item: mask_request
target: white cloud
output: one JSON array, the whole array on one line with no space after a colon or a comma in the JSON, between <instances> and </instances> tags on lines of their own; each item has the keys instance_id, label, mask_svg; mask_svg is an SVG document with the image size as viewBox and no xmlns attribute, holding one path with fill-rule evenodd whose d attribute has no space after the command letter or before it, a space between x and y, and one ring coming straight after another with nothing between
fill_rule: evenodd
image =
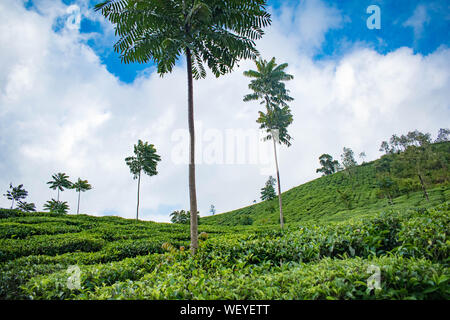
<instances>
[{"instance_id":1,"label":"white cloud","mask_svg":"<svg viewBox=\"0 0 450 320\"><path fill-rule=\"evenodd\" d=\"M427 12L427 8L426 6L421 4L422 5L418 5L414 11L413 15L409 18L403 23L403 26L407 27L411 27L413 28L415 40L418 40L422 35L424 28L425 24L429 23L430 19L430 18Z\"/></svg>"},{"instance_id":2,"label":"white cloud","mask_svg":"<svg viewBox=\"0 0 450 320\"><path fill-rule=\"evenodd\" d=\"M0 3L0 92L0 186L6 190L10 182L24 184L30 195L29 201L35 202L40 210L45 201L57 195L45 184L55 172L66 172L74 180L79 177L89 180L95 189L82 194L81 210L96 215L110 210L130 219L135 215L136 185L123 159L132 153L133 146L139 138L153 143L162 157L157 176L143 178L141 193L142 218L168 221L170 209L189 207L187 165L176 165L170 157L177 142L171 139L174 131L187 128L186 76L184 66L176 67L173 73L162 78L154 73L144 73L131 84L125 84L109 73L93 50L84 44L85 36L74 30L51 31L55 21L66 14L67 7L56 1L41 1L39 7L41 14L26 10L14 0L5 0ZM338 158L343 146L352 147L356 154L364 150L370 160L379 156L378 145L394 133L403 133L416 128L436 134L438 128L449 126L450 71L448 65L450 49L442 48L427 56L416 54L409 48L401 48L385 55L359 46L338 60L314 61L310 56L321 47L327 30L339 27L344 19L337 11L318 1L306 1L291 13L286 6L258 45L265 58L276 56L278 62L289 62L288 72L296 77L288 85L295 100L291 106L294 117L290 132L294 138L292 147L280 149L281 182L283 191L317 177L318 157L326 152ZM242 103L242 96L247 93L248 79L242 76L242 71L255 67L247 60L232 74L216 79L212 77L194 83L195 117L206 133L209 128L224 133L229 129L256 129L258 103ZM210 165L204 162L197 166L197 187L199 206L202 215L209 214L209 205L214 203L218 213L251 204L254 199L259 199L259 191L268 177L260 174L260 165ZM68 201L73 211L76 206L76 193L66 190L60 197ZM84 2L78 3L82 16L92 15ZM2 196L0 206L8 208L8 201ZM203 138L198 131L198 143Z\"/></svg>"}]
</instances>

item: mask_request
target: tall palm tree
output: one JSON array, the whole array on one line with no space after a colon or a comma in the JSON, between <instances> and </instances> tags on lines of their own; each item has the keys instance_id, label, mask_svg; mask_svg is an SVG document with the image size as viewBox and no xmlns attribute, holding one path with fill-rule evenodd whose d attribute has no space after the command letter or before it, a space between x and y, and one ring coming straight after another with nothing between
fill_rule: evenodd
<instances>
[{"instance_id":1,"label":"tall palm tree","mask_svg":"<svg viewBox=\"0 0 450 320\"><path fill-rule=\"evenodd\" d=\"M129 166L130 170L133 175L133 179L138 179L137 201L137 205L136 220L138 220L139 208L140 185L141 175L142 170L146 174L150 176L156 175L158 173L156 169L157 165L157 162L161 160L160 156L157 154L153 144L148 144L148 142L143 143L141 140L138 140L138 144L134 146L134 156L132 156L125 158L125 163Z\"/></svg>"},{"instance_id":2,"label":"tall palm tree","mask_svg":"<svg viewBox=\"0 0 450 320\"><path fill-rule=\"evenodd\" d=\"M7 197L7 199L12 201L11 209L13 209L14 205L14 202L20 202L21 199L25 199L27 197L28 193L23 187L23 184L18 185L17 187L13 187L12 183L10 183L10 190L7 190L6 194L3 195L6 197Z\"/></svg>"},{"instance_id":3,"label":"tall palm tree","mask_svg":"<svg viewBox=\"0 0 450 320\"><path fill-rule=\"evenodd\" d=\"M287 132L287 128L293 121L292 115L288 106L287 102L293 101L293 98L289 96L289 90L286 89L284 82L294 79L292 75L286 73L285 70L289 65L285 63L277 65L274 57L269 61L261 59L254 61L258 70L249 70L244 72L244 75L252 79L249 84L249 88L253 92L244 96L244 101L258 101L266 107L266 113L259 111L259 117L257 121L260 125L260 129L265 129L268 134L264 140L273 140L275 161L277 174L278 192L281 228L284 228L284 220L282 206L281 186L277 156L276 142L290 146L291 137Z\"/></svg>"},{"instance_id":4,"label":"tall palm tree","mask_svg":"<svg viewBox=\"0 0 450 320\"><path fill-rule=\"evenodd\" d=\"M57 190L57 201L59 201L59 194L60 190L61 192L65 189L70 189L72 185L72 184L68 179L70 178L64 173L58 173L53 175L52 176L52 181L47 182L47 184L49 184L51 189L56 190Z\"/></svg>"},{"instance_id":5,"label":"tall palm tree","mask_svg":"<svg viewBox=\"0 0 450 320\"><path fill-rule=\"evenodd\" d=\"M76 190L77 193L78 191L78 199L77 210L77 214L79 214L80 198L81 191L82 192L84 192L92 189L92 187L88 182L88 180L83 180L80 178L78 178L77 182L73 183L72 188Z\"/></svg>"},{"instance_id":6,"label":"tall palm tree","mask_svg":"<svg viewBox=\"0 0 450 320\"><path fill-rule=\"evenodd\" d=\"M179 59L183 54L186 60L188 91L188 125L190 137L189 180L190 212L198 212L197 207L195 176L195 135L194 120L193 79L206 78L205 63L216 77L231 72L240 59L254 59L258 54L254 42L263 36L262 28L271 24L270 15L265 8L266 0L164 0L106 0L96 5L95 9L100 10L105 17L115 25L115 32L120 37L113 47L121 56L121 60L126 63L134 62L145 63L153 60L157 66L157 72L161 75L171 72ZM198 229L196 213L190 217L191 251L194 255L198 247Z\"/></svg>"},{"instance_id":7,"label":"tall palm tree","mask_svg":"<svg viewBox=\"0 0 450 320\"><path fill-rule=\"evenodd\" d=\"M267 113L259 112L260 115L256 122L260 124L260 129L266 129L267 135L264 140L273 140L274 153L276 168L278 192L279 207L280 213L280 223L282 230L284 227L284 219L282 207L281 185L277 155L276 143L283 144L289 147L291 145L290 141L292 138L287 132L287 127L292 123L293 119L289 107L285 106L281 108L275 105L269 107Z\"/></svg>"}]
</instances>

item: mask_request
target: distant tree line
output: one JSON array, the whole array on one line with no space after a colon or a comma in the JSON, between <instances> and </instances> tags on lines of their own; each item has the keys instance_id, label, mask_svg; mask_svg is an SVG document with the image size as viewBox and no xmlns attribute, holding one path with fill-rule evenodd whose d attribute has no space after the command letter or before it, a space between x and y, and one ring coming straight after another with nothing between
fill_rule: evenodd
<instances>
[{"instance_id":1,"label":"distant tree line","mask_svg":"<svg viewBox=\"0 0 450 320\"><path fill-rule=\"evenodd\" d=\"M438 133L436 139L433 141L430 133L423 133L417 130L411 131L406 134L400 135L393 134L388 141L382 141L379 150L385 153L375 165L377 181L376 186L378 189L378 196L387 198L389 204L394 204L394 198L402 194L409 196L409 193L413 191L422 190L424 199L429 200L429 195L427 189L427 184L448 183L448 154L445 152L435 152L432 147L433 143L449 142L450 129L441 128ZM337 190L340 198L349 210L352 208L352 201L354 194L354 170L358 164L354 156L353 149L344 147L341 156L341 163L328 154L322 154L319 158L320 168L316 169L316 173L321 173L325 176L344 170L349 178L352 186L352 190ZM360 152L359 157L364 161L366 156L365 152Z\"/></svg>"},{"instance_id":2,"label":"distant tree line","mask_svg":"<svg viewBox=\"0 0 450 320\"><path fill-rule=\"evenodd\" d=\"M64 173L58 173L53 175L52 176L52 181L47 182L52 190L57 190L57 199L52 199L48 201L43 205L43 209L50 212L63 214L67 214L69 210L69 204L65 201L60 201L60 192L62 192L66 189L73 189L78 193L77 214L79 213L80 203L80 194L93 188L92 187L87 180L83 180L78 178L77 182L73 183L69 180L69 176ZM14 204L17 203L17 209L26 212L32 212L36 211L36 207L34 203L28 203L21 200L24 199L28 196L28 192L23 187L23 183L15 187L10 182L10 187L4 195L7 199L12 201L11 205L11 209L14 209Z\"/></svg>"}]
</instances>

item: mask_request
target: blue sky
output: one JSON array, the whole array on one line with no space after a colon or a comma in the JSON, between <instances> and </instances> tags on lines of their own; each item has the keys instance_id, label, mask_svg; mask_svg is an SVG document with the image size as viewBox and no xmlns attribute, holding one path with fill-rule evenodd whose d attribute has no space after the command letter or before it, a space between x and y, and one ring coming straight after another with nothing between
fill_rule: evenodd
<instances>
[{"instance_id":1,"label":"blue sky","mask_svg":"<svg viewBox=\"0 0 450 320\"><path fill-rule=\"evenodd\" d=\"M450 4L443 1L415 0L385 0L331 1L323 1L331 7L335 8L344 18L340 23L325 34L325 41L320 49L315 53L314 58L318 60L334 58L341 56L355 43L360 43L384 54L405 46L413 48L415 52L426 55L434 51L440 46L449 44L448 30L450 32ZM110 72L118 77L122 81L128 83L133 81L139 73L151 67L153 63L143 64L131 64L125 65L120 62L119 55L112 50L113 42L109 46L97 38L88 40L87 44L92 47ZM376 5L380 7L381 13L381 29L367 29L366 21L371 14L366 13L366 8L371 5ZM96 33L103 34L102 26L99 21L95 21L82 16L80 29L80 33ZM277 15L283 6L297 7L301 2L297 0L271 0L267 2ZM77 3L77 0L63 0L62 2L68 5ZM31 11L33 7L32 0L28 0L27 6ZM416 13L416 18L409 24L405 22L412 18ZM99 2L90 0L91 6Z\"/></svg>"}]
</instances>

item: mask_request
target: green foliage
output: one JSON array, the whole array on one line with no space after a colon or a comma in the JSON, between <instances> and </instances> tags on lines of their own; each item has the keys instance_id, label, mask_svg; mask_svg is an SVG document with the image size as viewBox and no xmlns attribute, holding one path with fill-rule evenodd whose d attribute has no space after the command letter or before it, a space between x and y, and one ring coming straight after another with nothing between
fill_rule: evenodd
<instances>
[{"instance_id":1,"label":"green foliage","mask_svg":"<svg viewBox=\"0 0 450 320\"><path fill-rule=\"evenodd\" d=\"M2 195L5 196L8 200L12 200L11 209L13 209L15 200L17 202L27 197L28 193L23 187L23 184L18 185L17 187L13 187L12 183L11 185L10 183L10 190L7 190L6 194Z\"/></svg>"},{"instance_id":2,"label":"green foliage","mask_svg":"<svg viewBox=\"0 0 450 320\"><path fill-rule=\"evenodd\" d=\"M189 224L190 220L190 213L189 213L184 210L179 210L181 211L175 210L177 211L173 211L170 215L172 224L173 223L178 223L185 224Z\"/></svg>"},{"instance_id":3,"label":"green foliage","mask_svg":"<svg viewBox=\"0 0 450 320\"><path fill-rule=\"evenodd\" d=\"M393 202L392 198L398 193L399 189L399 188L396 182L394 181L389 177L383 177L383 178L378 181L377 180L377 185L380 190L382 196L384 196L388 198L391 205L393 204Z\"/></svg>"},{"instance_id":4,"label":"green foliage","mask_svg":"<svg viewBox=\"0 0 450 320\"><path fill-rule=\"evenodd\" d=\"M175 210L170 214L171 220L172 223L185 224L189 224L190 222L190 211L180 210ZM199 221L200 217L199 212L197 212L197 221Z\"/></svg>"},{"instance_id":5,"label":"green foliage","mask_svg":"<svg viewBox=\"0 0 450 320\"><path fill-rule=\"evenodd\" d=\"M42 254L51 255L55 255L68 252L81 251L96 251L101 249L104 244L103 240L84 235L72 234L59 234L55 235L38 235L25 239L0 239L0 261L7 261L22 256Z\"/></svg>"},{"instance_id":6,"label":"green foliage","mask_svg":"<svg viewBox=\"0 0 450 320\"><path fill-rule=\"evenodd\" d=\"M275 105L271 106L273 107L267 108L266 113L259 111L259 118L255 121L260 124L260 129L265 130L267 134L264 138L264 140L268 140L275 139L275 143L276 142L282 143L290 147L292 137L287 133L287 128L293 121L293 117L290 110L288 106L279 107Z\"/></svg>"},{"instance_id":7,"label":"green foliage","mask_svg":"<svg viewBox=\"0 0 450 320\"><path fill-rule=\"evenodd\" d=\"M274 187L276 181L271 175L268 180L266 182L265 187L261 189L261 197L260 197L262 201L275 199L276 195Z\"/></svg>"},{"instance_id":8,"label":"green foliage","mask_svg":"<svg viewBox=\"0 0 450 320\"><path fill-rule=\"evenodd\" d=\"M412 215L411 217L403 222L403 226L398 236L398 240L402 244L396 248L395 252L404 256L411 257L423 257L432 261L441 261L448 262L450 247L449 235L450 231L449 227L450 225L449 204L447 203L440 207L421 210L417 210L417 214Z\"/></svg>"},{"instance_id":9,"label":"green foliage","mask_svg":"<svg viewBox=\"0 0 450 320\"><path fill-rule=\"evenodd\" d=\"M184 248L188 246L190 229L185 225L134 221L115 217L92 217L84 215L64 216L41 213L23 213L12 210L0 211L0 232L3 236L0 242L0 298L7 299L448 299L450 290L448 267L450 205L446 203L435 208L384 212L367 217L357 217L340 222L322 221L290 224L284 232L273 226L218 227L202 225L198 255L192 257ZM67 285L69 275L68 267L75 265L80 268L80 289L70 289ZM367 282L372 273L371 266L379 267L381 274L380 289L371 289ZM11 237L14 229L21 237Z\"/></svg>"},{"instance_id":10,"label":"green foliage","mask_svg":"<svg viewBox=\"0 0 450 320\"><path fill-rule=\"evenodd\" d=\"M148 144L148 142L143 143L140 139L134 147L134 156L132 156L125 158L125 161L128 166L129 167L134 179L137 179L140 175L142 171L147 175L152 176L157 174L157 163L162 160L158 154L157 154L153 144Z\"/></svg>"},{"instance_id":11,"label":"green foliage","mask_svg":"<svg viewBox=\"0 0 450 320\"><path fill-rule=\"evenodd\" d=\"M32 212L36 211L36 208L34 203L29 203L22 201L19 200L18 203L17 208L22 211L28 212Z\"/></svg>"},{"instance_id":12,"label":"green foliage","mask_svg":"<svg viewBox=\"0 0 450 320\"><path fill-rule=\"evenodd\" d=\"M78 178L77 182L73 183L71 187L73 189L77 192L84 192L92 189L92 187L88 182L88 180L83 180L80 178Z\"/></svg>"},{"instance_id":13,"label":"green foliage","mask_svg":"<svg viewBox=\"0 0 450 320\"><path fill-rule=\"evenodd\" d=\"M160 268L134 281L121 281L109 286L98 287L94 290L85 290L75 297L79 299L220 299L226 300L245 299L253 300L274 299L437 299L447 298L448 275L442 266L433 264L425 260L413 260L394 257L383 257L366 260L359 258L340 260L326 258L315 264L288 264L274 268L268 264L242 267L238 274L235 267L197 271L197 261L191 259L161 264ZM370 265L380 266L382 277L381 290L372 290L368 288L366 279L372 275L368 271ZM59 292L55 289L53 295Z\"/></svg>"},{"instance_id":14,"label":"green foliage","mask_svg":"<svg viewBox=\"0 0 450 320\"><path fill-rule=\"evenodd\" d=\"M254 61L258 70L251 70L243 72L245 76L252 78L249 85L249 89L253 92L244 96L244 101L260 100L260 104L265 104L266 108L266 112L259 111L259 117L256 122L260 124L260 129L264 130L269 134L263 139L267 140L274 139L278 142L290 146L291 137L287 132L287 127L293 122L293 118L287 102L294 100L289 95L289 91L285 87L285 82L293 79L292 75L288 74L284 71L288 66L287 62L280 65L275 64L275 57L268 61L260 59Z\"/></svg>"},{"instance_id":15,"label":"green foliage","mask_svg":"<svg viewBox=\"0 0 450 320\"><path fill-rule=\"evenodd\" d=\"M139 202L141 171L150 176L157 175L157 163L162 160L158 154L157 154L153 144L148 144L148 142L143 143L140 139L138 142L134 147L134 156L132 156L125 158L125 161L130 170L133 175L133 179L138 179L137 202L137 212L136 219L138 219L139 209Z\"/></svg>"},{"instance_id":16,"label":"green foliage","mask_svg":"<svg viewBox=\"0 0 450 320\"><path fill-rule=\"evenodd\" d=\"M430 201L423 199L421 187L406 168L396 164L399 154L388 154L378 161L355 167L353 181L343 171L325 176L285 192L286 227L283 231L277 226L279 217L275 211L275 200L266 201L232 212L204 218L199 231L199 251L194 257L188 253L190 235L188 223L169 224L130 220L117 217L95 217L84 215L63 215L52 212L27 212L0 208L0 299L316 299L449 299L450 205L447 201L450 195L449 185L437 179L441 174L442 163L434 162L427 180L437 182L428 190ZM399 187L392 196L394 204L390 205L378 198L378 190L392 187L379 185L380 179L393 182ZM71 265L80 267L80 289L70 289L67 285ZM432 151L446 160L449 142L430 145ZM367 280L374 275L373 270L380 270L380 289L372 288ZM351 209L340 199L337 190L348 195Z\"/></svg>"},{"instance_id":17,"label":"green foliage","mask_svg":"<svg viewBox=\"0 0 450 320\"><path fill-rule=\"evenodd\" d=\"M119 53L123 62L127 63L136 62L142 63L154 61L160 74L170 73L181 55L188 52L192 57L192 69L195 79L206 77L205 65L209 67L216 77L231 71L240 59L255 59L258 53L255 47L255 41L261 38L263 34L262 28L271 24L270 15L265 9L265 2L257 0L235 1L229 1L225 2L212 0L196 1L187 1L175 0L168 6L165 2L155 1L135 1L110 0L101 2L95 6L114 26L119 39L114 46L115 51Z\"/></svg>"},{"instance_id":18,"label":"green foliage","mask_svg":"<svg viewBox=\"0 0 450 320\"><path fill-rule=\"evenodd\" d=\"M249 70L242 73L246 76L252 79L249 85L249 89L253 92L244 96L244 101L254 101L260 100L262 104L266 103L266 107L270 107L272 105L278 105L285 106L287 101L288 102L294 99L288 95L289 91L285 87L285 82L293 79L292 75L286 73L285 70L289 64L285 63L277 65L275 61L275 56L269 61L261 59L255 60L257 70Z\"/></svg>"},{"instance_id":19,"label":"green foliage","mask_svg":"<svg viewBox=\"0 0 450 320\"><path fill-rule=\"evenodd\" d=\"M341 161L344 168L345 169L350 171L350 170L356 166L357 166L357 163L355 159L354 158L354 153L352 149L344 147L343 149L343 153L341 155Z\"/></svg>"},{"instance_id":20,"label":"green foliage","mask_svg":"<svg viewBox=\"0 0 450 320\"><path fill-rule=\"evenodd\" d=\"M319 161L322 166L321 168L316 169L316 173L321 172L322 172L324 176L326 175L330 175L338 171L340 167L339 163L337 160L333 160L332 156L328 154L323 154L319 157Z\"/></svg>"},{"instance_id":21,"label":"green foliage","mask_svg":"<svg viewBox=\"0 0 450 320\"><path fill-rule=\"evenodd\" d=\"M388 172L401 179L415 179L419 184L425 198L429 201L429 185L444 183L448 185L448 164L450 160L449 147L449 143L445 141L445 131L440 132L441 137L437 139L438 143L432 144L430 133L423 133L416 130L408 132L408 134L399 136L393 135L389 142L384 141L381 148L386 152L385 159L384 172ZM411 188L407 185L403 184L403 186L408 195Z\"/></svg>"},{"instance_id":22,"label":"green foliage","mask_svg":"<svg viewBox=\"0 0 450 320\"><path fill-rule=\"evenodd\" d=\"M64 173L59 173L52 175L52 180L46 183L49 184L51 189L59 191L58 192L57 201L59 201L59 193L60 191L64 191L64 189L70 189L72 186L72 182L69 181L69 176L68 176Z\"/></svg>"},{"instance_id":23,"label":"green foliage","mask_svg":"<svg viewBox=\"0 0 450 320\"><path fill-rule=\"evenodd\" d=\"M51 200L46 202L43 207L45 211L46 210L47 210L53 213L62 214L67 214L69 209L69 206L67 202L65 201L58 201L54 199Z\"/></svg>"},{"instance_id":24,"label":"green foliage","mask_svg":"<svg viewBox=\"0 0 450 320\"><path fill-rule=\"evenodd\" d=\"M430 148L436 159L442 158L428 164L424 179L428 185L429 204L423 196L423 192L420 181L414 171L400 159L400 154L392 154L384 155L379 159L353 168L351 178L344 170L314 180L291 189L282 193L283 199L283 215L289 223L324 220L331 221L345 220L350 217L371 215L389 208L396 210L410 209L419 206L430 208L449 200L450 192L448 185L448 171L442 168L450 162L450 142L443 142L430 145ZM278 219L270 203L265 201L229 212L201 218L202 224L227 226L240 225L240 217L247 215L252 218L254 225L276 224ZM385 198L389 199L384 192L380 192L378 182L387 176L399 187L394 187L395 191L392 195L392 205Z\"/></svg>"},{"instance_id":25,"label":"green foliage","mask_svg":"<svg viewBox=\"0 0 450 320\"><path fill-rule=\"evenodd\" d=\"M88 180L83 180L80 178L78 178L77 182L73 183L71 187L73 190L74 188L77 193L78 191L78 197L77 214L79 214L80 198L80 196L81 192L85 192L92 189L92 187L88 182Z\"/></svg>"},{"instance_id":26,"label":"green foliage","mask_svg":"<svg viewBox=\"0 0 450 320\"><path fill-rule=\"evenodd\" d=\"M435 142L445 142L449 141L448 137L450 134L450 130L447 128L441 128L439 131L436 139Z\"/></svg>"}]
</instances>

